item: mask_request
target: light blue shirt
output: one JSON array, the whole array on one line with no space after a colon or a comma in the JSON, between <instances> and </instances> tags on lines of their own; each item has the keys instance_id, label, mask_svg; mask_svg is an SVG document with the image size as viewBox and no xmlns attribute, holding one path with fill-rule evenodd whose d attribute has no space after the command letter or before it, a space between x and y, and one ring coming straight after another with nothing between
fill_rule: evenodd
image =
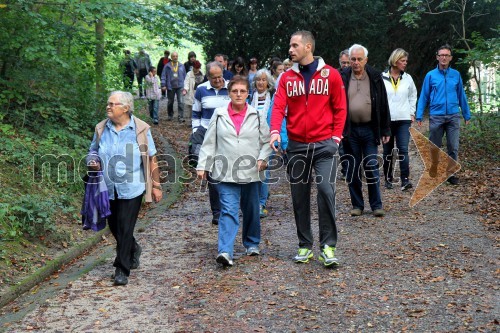
<instances>
[{"instance_id":1,"label":"light blue shirt","mask_svg":"<svg viewBox=\"0 0 500 333\"><path fill-rule=\"evenodd\" d=\"M116 196L119 199L133 199L145 192L145 182L142 161L136 134L136 126L133 115L131 117L130 123L118 132L112 122L108 121L104 129L100 140L98 149L96 145L96 133L90 146L90 154L98 150L98 155L101 161L101 168L108 190L110 199L114 200ZM157 153L150 129L147 134L149 152L149 156L153 156Z\"/></svg>"}]
</instances>

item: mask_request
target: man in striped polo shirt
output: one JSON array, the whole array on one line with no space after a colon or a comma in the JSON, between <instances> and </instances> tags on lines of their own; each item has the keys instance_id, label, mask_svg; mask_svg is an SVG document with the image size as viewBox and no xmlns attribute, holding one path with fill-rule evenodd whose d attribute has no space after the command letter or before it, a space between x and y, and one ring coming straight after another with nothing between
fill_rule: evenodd
<instances>
[{"instance_id":1,"label":"man in striped polo shirt","mask_svg":"<svg viewBox=\"0 0 500 333\"><path fill-rule=\"evenodd\" d=\"M228 94L227 83L223 77L223 66L218 62L214 61L206 64L206 70L208 81L201 84L197 87L194 98L194 103L192 109L192 123L193 133L200 129L206 130L210 120L216 108L227 106L230 100ZM216 183L208 174L208 184L210 204L213 216L212 220L212 224L217 225L220 214L220 207L219 196Z\"/></svg>"}]
</instances>

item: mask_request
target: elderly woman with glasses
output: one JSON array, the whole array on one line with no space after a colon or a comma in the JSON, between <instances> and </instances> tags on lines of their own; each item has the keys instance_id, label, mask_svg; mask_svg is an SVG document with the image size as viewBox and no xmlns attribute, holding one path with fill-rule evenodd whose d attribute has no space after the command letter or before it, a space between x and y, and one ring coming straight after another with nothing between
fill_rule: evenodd
<instances>
[{"instance_id":1,"label":"elderly woman with glasses","mask_svg":"<svg viewBox=\"0 0 500 333\"><path fill-rule=\"evenodd\" d=\"M271 110L272 112L272 103L275 90L274 79L269 71L265 69L261 69L257 71L252 84L254 92L250 99L250 105L256 109L260 114L264 114L266 116L267 124L269 125ZM269 177L269 171L265 170L265 178L261 183L259 192L260 196L259 205L260 203L260 217L263 218L267 216L268 212L266 206L269 195L269 190L267 180ZM284 137L286 137L285 133Z\"/></svg>"},{"instance_id":2,"label":"elderly woman with glasses","mask_svg":"<svg viewBox=\"0 0 500 333\"><path fill-rule=\"evenodd\" d=\"M239 215L240 207L243 215L242 241L248 256L259 255L259 246L260 242L259 193L260 182L264 177L263 172L267 165L267 160L272 151L270 147L266 142L270 139L268 126L264 116L246 102L249 90L248 78L237 75L231 79L228 85L229 95L231 100L227 107L216 108L211 119L200 151L197 168L197 177L204 180L210 171L212 178L218 182L221 210L218 226L218 254L216 261L224 266L233 266L234 243L239 229Z\"/></svg>"},{"instance_id":3,"label":"elderly woman with glasses","mask_svg":"<svg viewBox=\"0 0 500 333\"><path fill-rule=\"evenodd\" d=\"M129 92L115 91L109 95L106 109L107 118L96 125L94 136L89 151L87 162L89 169L93 171L101 170L109 193L111 214L108 218L108 225L116 241L116 255L113 266L115 266L114 285L127 285L131 269L139 268L139 258L142 251L133 234L143 197L146 202L159 202L162 197L158 166L155 155L156 150L148 124L133 116L134 102L133 96Z\"/></svg>"}]
</instances>

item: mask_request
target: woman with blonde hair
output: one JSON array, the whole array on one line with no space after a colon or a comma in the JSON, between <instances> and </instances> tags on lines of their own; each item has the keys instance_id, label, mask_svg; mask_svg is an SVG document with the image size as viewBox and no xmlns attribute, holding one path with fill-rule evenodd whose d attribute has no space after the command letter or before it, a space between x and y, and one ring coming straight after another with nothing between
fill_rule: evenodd
<instances>
[{"instance_id":1,"label":"woman with blonde hair","mask_svg":"<svg viewBox=\"0 0 500 333\"><path fill-rule=\"evenodd\" d=\"M393 158L392 154L395 140L398 153L398 159L400 167L401 190L405 191L413 187L409 179L409 160L408 149L410 134L409 129L415 118L417 95L417 90L411 76L405 72L408 61L409 54L401 48L397 48L391 54L388 60L389 69L382 74L387 94L391 119L391 136L389 142L383 145L383 165L385 180L385 187L392 190L394 178Z\"/></svg>"}]
</instances>

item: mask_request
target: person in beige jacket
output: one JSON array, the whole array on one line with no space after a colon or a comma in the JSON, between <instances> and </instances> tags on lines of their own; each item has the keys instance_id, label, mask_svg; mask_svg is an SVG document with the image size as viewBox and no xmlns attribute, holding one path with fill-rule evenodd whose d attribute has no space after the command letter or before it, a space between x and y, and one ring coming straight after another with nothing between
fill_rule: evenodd
<instances>
[{"instance_id":1,"label":"person in beige jacket","mask_svg":"<svg viewBox=\"0 0 500 333\"><path fill-rule=\"evenodd\" d=\"M192 107L194 103L194 96L196 89L199 84L203 82L204 76L200 69L202 64L196 60L193 65L193 69L187 73L184 83L184 87L183 91L186 116L190 119L192 118ZM191 126L191 122L189 122L189 126Z\"/></svg>"},{"instance_id":2,"label":"person in beige jacket","mask_svg":"<svg viewBox=\"0 0 500 333\"><path fill-rule=\"evenodd\" d=\"M242 241L248 256L259 255L260 233L259 200L259 192L260 182L265 178L264 171L267 166L267 160L273 149L266 143L270 140L269 130L264 113L260 114L246 102L249 92L249 84L246 77L237 75L231 79L228 85L229 94L231 101L228 106L215 109L214 113L210 121L199 156L197 168L197 174L200 179L206 179L207 173L211 172L212 179L219 182L218 186L220 198L221 210L218 227L218 251L217 262L225 266L232 266L234 242L239 228L239 211L241 207L243 215Z\"/></svg>"}]
</instances>

